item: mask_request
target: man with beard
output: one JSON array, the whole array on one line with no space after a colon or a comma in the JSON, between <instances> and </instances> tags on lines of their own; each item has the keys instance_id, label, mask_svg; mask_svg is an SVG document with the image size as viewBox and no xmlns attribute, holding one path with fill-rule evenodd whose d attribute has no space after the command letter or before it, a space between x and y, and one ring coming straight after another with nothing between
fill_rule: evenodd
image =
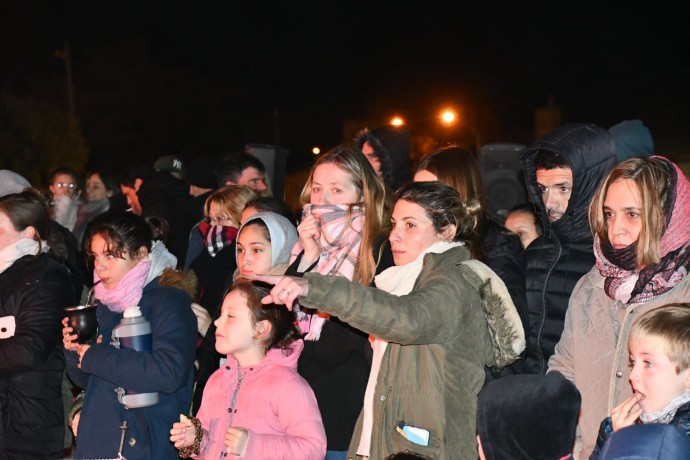
<instances>
[{"instance_id":1,"label":"man with beard","mask_svg":"<svg viewBox=\"0 0 690 460\"><path fill-rule=\"evenodd\" d=\"M601 179L616 163L615 145L607 131L595 125L579 123L562 126L526 148L521 155L527 187L544 230L542 235L533 241L525 250L526 268L525 272L528 315L527 345L524 369L525 373L546 373L548 360L563 331L565 315L570 295L577 282L594 264L593 242L587 218L589 204Z\"/></svg>"}]
</instances>

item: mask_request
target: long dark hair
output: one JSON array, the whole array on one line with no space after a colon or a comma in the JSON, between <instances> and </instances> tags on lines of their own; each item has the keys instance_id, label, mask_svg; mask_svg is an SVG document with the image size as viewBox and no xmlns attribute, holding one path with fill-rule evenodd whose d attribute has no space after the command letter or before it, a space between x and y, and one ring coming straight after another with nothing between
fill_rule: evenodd
<instances>
[{"instance_id":1,"label":"long dark hair","mask_svg":"<svg viewBox=\"0 0 690 460\"><path fill-rule=\"evenodd\" d=\"M104 238L108 246L109 251L116 256L122 258L125 253L131 258L136 258L137 254L141 247L145 247L150 253L153 237L151 228L143 218L134 214L125 212L106 215L98 218L89 229L89 231L85 238L84 246L89 260L93 257L91 250L91 243L94 236L99 235Z\"/></svg>"}]
</instances>

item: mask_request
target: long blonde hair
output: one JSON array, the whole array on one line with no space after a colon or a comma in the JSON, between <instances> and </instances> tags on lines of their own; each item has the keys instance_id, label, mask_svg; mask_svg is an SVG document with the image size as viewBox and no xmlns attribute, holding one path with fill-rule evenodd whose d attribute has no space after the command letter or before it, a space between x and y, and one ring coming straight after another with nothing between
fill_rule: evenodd
<instances>
[{"instance_id":1,"label":"long blonde hair","mask_svg":"<svg viewBox=\"0 0 690 460\"><path fill-rule=\"evenodd\" d=\"M317 167L324 164L333 164L348 174L352 182L356 187L363 198L361 203L350 203L350 206L359 205L364 207L365 218L359 255L356 262L353 280L367 285L373 280L380 255L374 260L373 249L374 244L379 237L387 234L389 228L391 211L390 198L386 193L383 181L379 178L366 158L362 153L348 147L341 145L319 156L319 157L313 166L301 193L300 200L303 206L310 203L314 172Z\"/></svg>"}]
</instances>

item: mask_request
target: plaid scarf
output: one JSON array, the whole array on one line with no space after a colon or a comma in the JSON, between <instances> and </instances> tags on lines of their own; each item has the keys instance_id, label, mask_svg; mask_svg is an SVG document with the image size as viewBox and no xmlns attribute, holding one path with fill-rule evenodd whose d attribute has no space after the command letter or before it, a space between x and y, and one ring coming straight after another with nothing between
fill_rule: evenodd
<instances>
[{"instance_id":1,"label":"plaid scarf","mask_svg":"<svg viewBox=\"0 0 690 460\"><path fill-rule=\"evenodd\" d=\"M594 249L597 270L606 278L604 289L608 296L625 304L643 303L673 288L687 275L690 268L690 198L690 184L678 167L668 160L671 177L671 190L668 207L665 211L667 228L660 240L661 259L658 263L638 269L634 260L635 244L619 250L614 249L608 241L602 243L598 237L594 237Z\"/></svg>"},{"instance_id":2,"label":"plaid scarf","mask_svg":"<svg viewBox=\"0 0 690 460\"><path fill-rule=\"evenodd\" d=\"M211 256L214 257L224 248L232 244L235 240L239 230L235 227L212 225L204 221L199 224L199 230L206 243L206 248Z\"/></svg>"},{"instance_id":3,"label":"plaid scarf","mask_svg":"<svg viewBox=\"0 0 690 460\"><path fill-rule=\"evenodd\" d=\"M364 212L363 207L343 205L318 205L306 204L303 210L303 218L312 215L317 219L320 236L319 241L321 253L314 271L323 275L343 276L352 281L361 243L364 218ZM308 331L306 340L318 340L324 324L329 315L316 312L308 313L302 309L298 309L298 322L303 333ZM303 250L298 240L293 248L290 260L291 264Z\"/></svg>"}]
</instances>

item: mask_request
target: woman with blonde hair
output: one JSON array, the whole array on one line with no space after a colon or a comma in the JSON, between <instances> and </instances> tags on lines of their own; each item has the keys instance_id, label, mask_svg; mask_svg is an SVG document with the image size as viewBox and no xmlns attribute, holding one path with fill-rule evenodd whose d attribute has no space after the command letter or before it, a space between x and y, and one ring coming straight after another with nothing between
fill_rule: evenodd
<instances>
[{"instance_id":1,"label":"woman with blonde hair","mask_svg":"<svg viewBox=\"0 0 690 460\"><path fill-rule=\"evenodd\" d=\"M189 264L189 268L194 271L198 279L199 287L192 308L198 320L198 331L203 340L197 351L196 359L197 371L197 382L194 395L193 412L198 410L206 381L217 368L222 357L215 349L215 327L212 322L219 317L223 296L232 283L234 271L237 267L235 255L236 249L236 242L242 211L247 203L256 197L256 193L247 187L231 185L221 188L209 195L204 206L205 219L193 230L189 238L204 239L203 249L195 259Z\"/></svg>"},{"instance_id":2,"label":"woman with blonde hair","mask_svg":"<svg viewBox=\"0 0 690 460\"><path fill-rule=\"evenodd\" d=\"M600 423L613 409L631 396L629 358L627 346L631 325L636 318L649 311L670 303L685 302L690 298L690 277L686 276L690 267L690 184L678 167L666 158L655 156L647 158L632 158L621 163L612 170L602 182L590 205L589 221L594 237L595 266L579 281L570 297L563 334L549 362L549 371L559 371L576 384L582 393L582 414L580 421L582 451L577 458L588 458L595 445Z\"/></svg>"},{"instance_id":3,"label":"woman with blonde hair","mask_svg":"<svg viewBox=\"0 0 690 460\"><path fill-rule=\"evenodd\" d=\"M384 242L390 216L390 205L383 183L362 153L340 145L319 157L312 169L302 192L303 218L298 228L299 239L292 252L292 264L287 274L299 275L308 272L339 276L366 285L370 284L377 272L393 265L389 247ZM332 317L310 309L298 312L298 322L305 335L305 348L300 358L298 370L313 388L321 411L328 442L327 459L344 459L357 417L362 406L369 370L370 346L366 334Z\"/></svg>"}]
</instances>

